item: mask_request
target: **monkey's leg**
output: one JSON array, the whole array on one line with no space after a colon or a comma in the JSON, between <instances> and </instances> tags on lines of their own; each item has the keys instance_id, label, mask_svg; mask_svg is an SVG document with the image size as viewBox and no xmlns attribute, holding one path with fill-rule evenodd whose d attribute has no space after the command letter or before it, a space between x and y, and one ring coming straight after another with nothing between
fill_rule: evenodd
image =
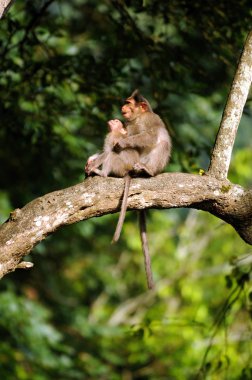
<instances>
[{"instance_id":1,"label":"monkey's leg","mask_svg":"<svg viewBox=\"0 0 252 380\"><path fill-rule=\"evenodd\" d=\"M103 163L107 156L107 153L103 153L99 154L97 153L90 157L89 158L86 164L85 168L85 172L88 176L94 173L101 175L95 171L97 170L102 163Z\"/></svg>"},{"instance_id":2,"label":"monkey's leg","mask_svg":"<svg viewBox=\"0 0 252 380\"><path fill-rule=\"evenodd\" d=\"M103 177L107 177L112 171L113 153L111 152L106 152L101 155L95 160L93 165L90 171L91 172ZM100 170L99 168L102 164L102 168Z\"/></svg>"},{"instance_id":3,"label":"monkey's leg","mask_svg":"<svg viewBox=\"0 0 252 380\"><path fill-rule=\"evenodd\" d=\"M98 175L103 177L107 177L106 173L102 172L104 171L97 168L95 168L90 172L93 173L94 173Z\"/></svg>"},{"instance_id":4,"label":"monkey's leg","mask_svg":"<svg viewBox=\"0 0 252 380\"><path fill-rule=\"evenodd\" d=\"M154 176L161 172L162 172L165 167L165 166L169 160L170 152L170 148L171 150L169 143L165 141L162 141L156 145L155 149L154 149L148 154L140 158L140 161L134 165L134 172L137 174L141 175L146 174L150 176Z\"/></svg>"},{"instance_id":5,"label":"monkey's leg","mask_svg":"<svg viewBox=\"0 0 252 380\"><path fill-rule=\"evenodd\" d=\"M140 210L139 213L139 221L140 233L142 245L142 250L144 255L145 269L146 273L147 283L149 289L153 289L154 287L151 265L151 260L149 252L148 242L147 238L146 221L146 214L145 210Z\"/></svg>"},{"instance_id":6,"label":"monkey's leg","mask_svg":"<svg viewBox=\"0 0 252 380\"><path fill-rule=\"evenodd\" d=\"M154 176L154 171L146 165L142 163L138 162L133 167L133 171L134 175L141 175Z\"/></svg>"},{"instance_id":7,"label":"monkey's leg","mask_svg":"<svg viewBox=\"0 0 252 380\"><path fill-rule=\"evenodd\" d=\"M119 239L122 228L126 213L127 207L127 202L131 178L129 175L127 175L123 178L125 178L125 184L123 197L120 214L115 232L113 237L112 242L113 243L117 242Z\"/></svg>"},{"instance_id":8,"label":"monkey's leg","mask_svg":"<svg viewBox=\"0 0 252 380\"><path fill-rule=\"evenodd\" d=\"M104 171L108 174L106 175L111 175L117 177L122 178L126 176L129 170L129 168L127 163L120 155L113 152L112 151L109 155L108 159L104 163L102 169Z\"/></svg>"}]
</instances>

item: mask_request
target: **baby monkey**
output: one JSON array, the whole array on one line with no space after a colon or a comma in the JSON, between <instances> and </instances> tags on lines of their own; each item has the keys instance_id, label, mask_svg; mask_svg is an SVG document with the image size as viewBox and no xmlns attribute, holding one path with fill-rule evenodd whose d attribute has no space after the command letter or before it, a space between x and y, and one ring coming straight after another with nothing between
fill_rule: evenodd
<instances>
[{"instance_id":1,"label":"baby monkey","mask_svg":"<svg viewBox=\"0 0 252 380\"><path fill-rule=\"evenodd\" d=\"M120 214L117 226L112 242L116 242L119 238L121 230L125 217L127 206L127 201L131 179L130 175L128 174L139 161L139 152L133 148L129 148L116 152L114 150L115 146L127 136L127 132L120 120L116 119L108 121L108 127L110 132L106 135L102 153L95 154L90 157L89 158L85 167L85 171L87 175L96 174L100 176L106 177L109 175L119 177L124 177L125 180L124 191L121 208L123 210ZM100 165L102 169L99 169Z\"/></svg>"},{"instance_id":2,"label":"baby monkey","mask_svg":"<svg viewBox=\"0 0 252 380\"><path fill-rule=\"evenodd\" d=\"M103 148L103 152L95 154L88 158L87 163L85 167L85 171L87 175L96 174L100 176L106 177L110 175L118 177L125 177L128 173L131 168L138 162L139 158L139 153L134 149L125 149L118 153L114 151L114 148L117 143L127 136L127 132L120 120L116 119L108 121L109 132L106 137Z\"/></svg>"}]
</instances>

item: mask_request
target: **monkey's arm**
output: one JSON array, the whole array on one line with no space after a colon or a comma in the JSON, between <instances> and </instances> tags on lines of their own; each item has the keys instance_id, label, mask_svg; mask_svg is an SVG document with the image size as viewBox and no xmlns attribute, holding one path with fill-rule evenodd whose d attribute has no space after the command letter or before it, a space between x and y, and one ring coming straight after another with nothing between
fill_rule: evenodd
<instances>
[{"instance_id":1,"label":"monkey's arm","mask_svg":"<svg viewBox=\"0 0 252 380\"><path fill-rule=\"evenodd\" d=\"M124 140L120 139L115 149L122 148L120 149L133 148L138 149L145 148L143 149L153 148L157 142L161 130L167 131L164 124L158 115L152 112L145 112L139 117L135 123L129 124L127 128L128 132L128 136L123 139Z\"/></svg>"},{"instance_id":2,"label":"monkey's arm","mask_svg":"<svg viewBox=\"0 0 252 380\"><path fill-rule=\"evenodd\" d=\"M135 148L133 149L141 148L152 147L154 142L156 141L156 136L148 132L142 132L126 138L120 139L113 149L116 151L118 151L129 148Z\"/></svg>"}]
</instances>

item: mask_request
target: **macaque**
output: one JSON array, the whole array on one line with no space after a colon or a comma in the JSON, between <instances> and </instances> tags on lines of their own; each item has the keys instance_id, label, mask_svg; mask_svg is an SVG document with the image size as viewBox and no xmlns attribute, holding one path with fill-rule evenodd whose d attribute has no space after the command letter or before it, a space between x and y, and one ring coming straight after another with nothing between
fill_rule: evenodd
<instances>
[{"instance_id":1,"label":"macaque","mask_svg":"<svg viewBox=\"0 0 252 380\"><path fill-rule=\"evenodd\" d=\"M148 101L140 94L138 90L135 90L122 107L121 111L123 116L126 121L127 136L117 142L114 149L117 152L123 152L124 149L135 149L139 154L139 159L130 172L131 176L154 176L161 172L169 161L171 150L171 139L165 125L159 116L154 113ZM145 262L145 267L147 278L148 287L153 289L153 283L146 228L146 217L145 210L139 211L139 222L141 239ZM127 182L127 189L125 185L124 195L120 215L113 239L115 243L119 238L127 208L127 201L129 185Z\"/></svg>"},{"instance_id":2,"label":"macaque","mask_svg":"<svg viewBox=\"0 0 252 380\"><path fill-rule=\"evenodd\" d=\"M143 174L149 176L154 176L162 171L169 160L171 152L171 140L167 130L163 122L159 116L153 112L149 103L139 92L138 90L135 90L122 107L121 111L123 116L126 121L127 136L116 143L115 150L119 152L129 148L137 150L139 154L139 161L134 165L133 170L134 174Z\"/></svg>"},{"instance_id":3,"label":"macaque","mask_svg":"<svg viewBox=\"0 0 252 380\"><path fill-rule=\"evenodd\" d=\"M127 135L116 143L114 150L120 154L125 150L129 149L133 149L139 153L139 160L135 163L129 173L133 176L154 176L161 172L169 160L171 152L171 140L167 130L163 122L159 116L153 112L149 102L140 94L138 90L135 90L122 107L121 111L126 123ZM122 226L119 222L114 236L113 241L117 241L119 238ZM122 209L121 209L121 215L127 211Z\"/></svg>"},{"instance_id":4,"label":"macaque","mask_svg":"<svg viewBox=\"0 0 252 380\"><path fill-rule=\"evenodd\" d=\"M120 214L118 222L118 226L122 226L125 218L127 206L127 201L131 178L128 173L139 160L139 153L134 149L125 149L115 153L114 148L119 140L126 137L127 132L120 120L115 119L108 122L108 126L110 131L106 136L103 148L103 152L100 154L96 154L90 157L89 158L85 167L85 171L87 175L96 174L106 177L109 175L113 175L117 177L124 177L125 179L124 193L121 207L126 211ZM119 235L122 227L116 227L118 231L120 228ZM98 168L102 165L102 169Z\"/></svg>"},{"instance_id":5,"label":"macaque","mask_svg":"<svg viewBox=\"0 0 252 380\"><path fill-rule=\"evenodd\" d=\"M119 239L127 208L127 201L130 185L131 177L142 176L154 176L161 172L169 160L171 152L171 140L167 130L163 122L159 116L154 113L148 101L140 94L138 90L135 90L122 107L121 111L125 121L126 133L123 132L123 126L117 126L118 130L115 136L111 126L111 120L109 124L111 131L106 138L102 155L91 156L88 160L86 167L86 174L95 173L99 175L107 175L111 174L116 176L125 178L125 186L120 215L114 236L111 242L115 242ZM142 245L144 256L148 287L153 288L154 286L152 276L146 229L146 221L145 210L139 211L139 222ZM98 169L102 163L102 170ZM121 127L120 134L117 133Z\"/></svg>"},{"instance_id":6,"label":"macaque","mask_svg":"<svg viewBox=\"0 0 252 380\"><path fill-rule=\"evenodd\" d=\"M106 136L103 148L103 152L100 154L96 154L90 157L89 158L85 167L85 172L89 175L93 173L97 174L100 176L106 177L109 175L113 175L117 177L125 177L132 168L138 161L139 155L137 151L133 149L125 149L117 153L113 151L115 146L119 140L126 137L127 132L120 120L116 119L108 121L108 126L110 131ZM102 165L102 169L98 168Z\"/></svg>"}]
</instances>

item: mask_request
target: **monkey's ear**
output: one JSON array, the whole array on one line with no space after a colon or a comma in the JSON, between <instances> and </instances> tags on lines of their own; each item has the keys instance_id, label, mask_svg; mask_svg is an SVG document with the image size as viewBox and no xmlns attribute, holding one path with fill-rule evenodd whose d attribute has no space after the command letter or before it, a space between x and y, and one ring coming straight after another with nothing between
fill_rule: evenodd
<instances>
[{"instance_id":1,"label":"monkey's ear","mask_svg":"<svg viewBox=\"0 0 252 380\"><path fill-rule=\"evenodd\" d=\"M144 112L149 111L149 107L150 108L148 104L145 102L141 102L140 105L144 111Z\"/></svg>"},{"instance_id":2,"label":"monkey's ear","mask_svg":"<svg viewBox=\"0 0 252 380\"><path fill-rule=\"evenodd\" d=\"M139 102L140 101L139 96L141 96L141 95L138 89L135 89L132 93L129 98L133 98L136 102Z\"/></svg>"}]
</instances>

